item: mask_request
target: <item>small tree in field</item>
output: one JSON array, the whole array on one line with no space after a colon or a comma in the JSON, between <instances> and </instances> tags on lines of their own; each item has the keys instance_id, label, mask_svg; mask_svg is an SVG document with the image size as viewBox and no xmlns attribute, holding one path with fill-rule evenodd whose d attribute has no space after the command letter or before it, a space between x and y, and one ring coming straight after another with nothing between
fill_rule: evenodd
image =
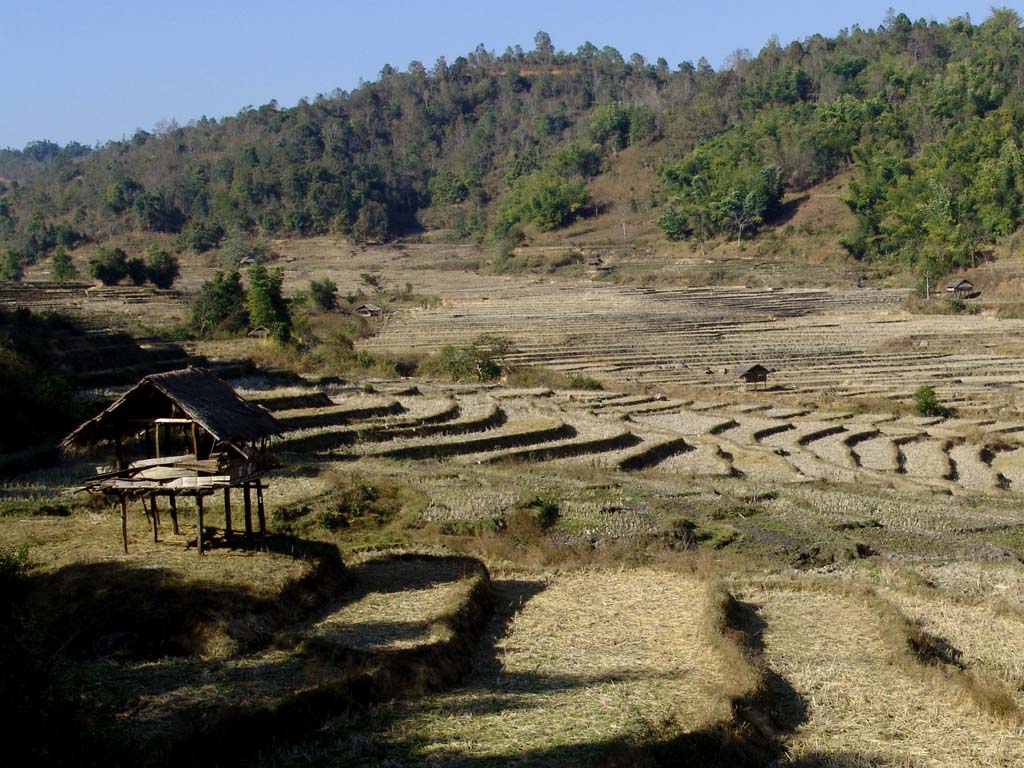
<instances>
[{"instance_id":1,"label":"small tree in field","mask_svg":"<svg viewBox=\"0 0 1024 768\"><path fill-rule=\"evenodd\" d=\"M146 266L142 259L137 257L133 257L126 262L127 275L133 285L140 286L144 285L146 281Z\"/></svg>"},{"instance_id":2,"label":"small tree in field","mask_svg":"<svg viewBox=\"0 0 1024 768\"><path fill-rule=\"evenodd\" d=\"M9 249L5 251L0 267L0 281L9 282L19 282L22 278L23 271L22 260L19 254L13 250Z\"/></svg>"},{"instance_id":3,"label":"small tree in field","mask_svg":"<svg viewBox=\"0 0 1024 768\"><path fill-rule=\"evenodd\" d=\"M95 255L89 262L90 275L105 285L114 285L118 283L128 275L128 262L126 253L119 247L107 248L100 246L97 250Z\"/></svg>"},{"instance_id":4,"label":"small tree in field","mask_svg":"<svg viewBox=\"0 0 1024 768\"><path fill-rule=\"evenodd\" d=\"M943 417L949 415L949 409L944 406L939 402L934 388L928 385L923 385L915 391L914 396L915 409L919 415L926 416L939 416Z\"/></svg>"},{"instance_id":5,"label":"small tree in field","mask_svg":"<svg viewBox=\"0 0 1024 768\"><path fill-rule=\"evenodd\" d=\"M277 340L284 342L290 337L291 321L289 310L282 293L283 273L280 269L270 271L258 264L251 267L248 273L249 285L246 300L251 327L264 326L270 329Z\"/></svg>"},{"instance_id":6,"label":"small tree in field","mask_svg":"<svg viewBox=\"0 0 1024 768\"><path fill-rule=\"evenodd\" d=\"M170 289L180 273L178 259L167 251L152 244L147 250L145 265L147 277L154 286L161 289Z\"/></svg>"},{"instance_id":7,"label":"small tree in field","mask_svg":"<svg viewBox=\"0 0 1024 768\"><path fill-rule=\"evenodd\" d=\"M334 282L327 277L322 280L311 280L309 284L309 294L312 301L316 308L323 311L329 311L337 308L337 301L338 287Z\"/></svg>"},{"instance_id":8,"label":"small tree in field","mask_svg":"<svg viewBox=\"0 0 1024 768\"><path fill-rule=\"evenodd\" d=\"M79 275L71 259L62 246L58 246L55 251L51 261L51 275L55 281L62 282L73 279Z\"/></svg>"}]
</instances>

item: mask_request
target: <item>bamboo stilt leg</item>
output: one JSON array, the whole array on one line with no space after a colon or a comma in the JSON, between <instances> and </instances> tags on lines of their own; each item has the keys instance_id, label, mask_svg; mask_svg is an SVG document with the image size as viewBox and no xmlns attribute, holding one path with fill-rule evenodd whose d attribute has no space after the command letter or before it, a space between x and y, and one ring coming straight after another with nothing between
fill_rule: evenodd
<instances>
[{"instance_id":1,"label":"bamboo stilt leg","mask_svg":"<svg viewBox=\"0 0 1024 768\"><path fill-rule=\"evenodd\" d=\"M169 502L172 524L172 531L174 535L179 535L178 519L176 501L176 496L172 494L169 497Z\"/></svg>"},{"instance_id":2,"label":"bamboo stilt leg","mask_svg":"<svg viewBox=\"0 0 1024 768\"><path fill-rule=\"evenodd\" d=\"M246 482L243 486L244 494L244 515L245 535L247 540L251 540L252 536L252 516L251 493L250 484Z\"/></svg>"},{"instance_id":3,"label":"bamboo stilt leg","mask_svg":"<svg viewBox=\"0 0 1024 768\"><path fill-rule=\"evenodd\" d=\"M120 500L121 502L121 527L123 550L124 554L128 553L127 513L127 500L126 496L122 495Z\"/></svg>"},{"instance_id":4,"label":"bamboo stilt leg","mask_svg":"<svg viewBox=\"0 0 1024 768\"><path fill-rule=\"evenodd\" d=\"M224 487L224 494L225 528L225 540L230 544L232 537L232 517L231 506L230 487Z\"/></svg>"},{"instance_id":5,"label":"bamboo stilt leg","mask_svg":"<svg viewBox=\"0 0 1024 768\"><path fill-rule=\"evenodd\" d=\"M197 546L198 554L201 555L204 553L204 542L203 538L204 518L203 498L200 494L196 496L197 514Z\"/></svg>"},{"instance_id":6,"label":"bamboo stilt leg","mask_svg":"<svg viewBox=\"0 0 1024 768\"><path fill-rule=\"evenodd\" d=\"M263 496L263 491L261 483L258 480L256 484L257 500L257 513L259 534L266 534L266 520Z\"/></svg>"},{"instance_id":7,"label":"bamboo stilt leg","mask_svg":"<svg viewBox=\"0 0 1024 768\"><path fill-rule=\"evenodd\" d=\"M150 503L152 528L153 532L153 539L154 543L158 543L158 529L159 523L158 512L155 494L151 494L149 499Z\"/></svg>"}]
</instances>

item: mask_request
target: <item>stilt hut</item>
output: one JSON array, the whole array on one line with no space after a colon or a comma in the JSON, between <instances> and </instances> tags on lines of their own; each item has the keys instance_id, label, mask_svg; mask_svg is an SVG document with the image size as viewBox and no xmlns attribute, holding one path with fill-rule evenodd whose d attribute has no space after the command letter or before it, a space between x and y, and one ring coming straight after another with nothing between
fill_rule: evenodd
<instances>
[{"instance_id":1,"label":"stilt hut","mask_svg":"<svg viewBox=\"0 0 1024 768\"><path fill-rule=\"evenodd\" d=\"M975 291L975 287L973 283L965 278L958 278L948 283L945 290L955 298L963 298L969 296Z\"/></svg>"},{"instance_id":2,"label":"stilt hut","mask_svg":"<svg viewBox=\"0 0 1024 768\"><path fill-rule=\"evenodd\" d=\"M255 489L259 532L266 530L262 474L277 464L269 451L270 439L284 431L281 425L262 407L244 400L229 386L208 370L190 368L147 376L97 416L82 424L63 441L62 448L88 449L104 444L114 446L115 462L112 467L97 467L97 474L83 483L79 490L116 497L120 500L123 550L128 552L127 511L130 500L141 500L152 524L154 542L159 538L158 497L165 497L169 505L173 532L178 535L177 502L180 497L193 497L197 512L197 548L200 555L204 550L204 498L223 491L225 514L225 539L232 540L231 491L242 489L246 538L252 537L252 493Z\"/></svg>"},{"instance_id":3,"label":"stilt hut","mask_svg":"<svg viewBox=\"0 0 1024 768\"><path fill-rule=\"evenodd\" d=\"M763 365L755 363L756 364L744 364L736 366L732 372L733 378L746 384L752 384L763 383L765 388L767 387L767 381L770 370Z\"/></svg>"}]
</instances>

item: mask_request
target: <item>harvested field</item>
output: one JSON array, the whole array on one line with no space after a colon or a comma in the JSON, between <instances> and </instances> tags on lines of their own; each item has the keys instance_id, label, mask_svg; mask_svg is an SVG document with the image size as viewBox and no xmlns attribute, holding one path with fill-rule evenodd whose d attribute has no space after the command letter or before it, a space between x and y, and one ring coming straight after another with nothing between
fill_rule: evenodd
<instances>
[{"instance_id":1,"label":"harvested field","mask_svg":"<svg viewBox=\"0 0 1024 768\"><path fill-rule=\"evenodd\" d=\"M638 569L560 574L546 583L522 584L524 603L497 640L491 656L465 685L445 694L383 708L371 718L387 727L364 737L380 755L402 756L417 763L456 765L592 765L614 741L640 735L652 727L667 736L693 731L731 717L728 702L723 700L725 665L708 636L708 588L702 580L676 572ZM336 744L340 750L354 741L343 739ZM344 752L335 756L345 762Z\"/></svg>"},{"instance_id":2,"label":"harvested field","mask_svg":"<svg viewBox=\"0 0 1024 768\"><path fill-rule=\"evenodd\" d=\"M1024 733L1018 727L979 711L957 688L947 685L941 677L918 671L895 655L890 627L862 599L813 592L769 589L745 592L742 597L754 604L765 623L763 638L766 660L792 689L778 705L795 716L794 732L787 746L788 761L782 764L865 766L883 765L988 766L1014 765L1024 760Z\"/></svg>"},{"instance_id":3,"label":"harvested field","mask_svg":"<svg viewBox=\"0 0 1024 768\"><path fill-rule=\"evenodd\" d=\"M387 558L356 564L350 569L358 585L335 606L328 606L324 617L312 625L302 637L362 651L390 651L410 648L447 638L447 629L437 621L453 606L464 602L475 583L472 572L466 573L466 563L455 560L427 560L416 558Z\"/></svg>"},{"instance_id":4,"label":"harvested field","mask_svg":"<svg viewBox=\"0 0 1024 768\"><path fill-rule=\"evenodd\" d=\"M351 247L325 240L285 245L286 284L295 289L323 276L350 286L375 265L389 286L408 282L438 300L389 305L360 350L419 355L491 333L510 338L514 348L504 363L549 368L511 372L522 382L574 381L551 372L595 377L615 391L532 386L399 380L356 382L239 368L239 391L274 412L286 431L274 444L283 464L265 477L271 525L284 534L226 546L220 500L207 505L212 550L196 558L191 504L182 509L182 534L155 542L139 504L129 510L130 557L119 555L117 512L56 495L93 467L77 462L23 476L1 486L0 548L28 544L28 577L48 586L73 575L103 574L105 588L176 597L149 607L149 631L169 625L167 604L190 619L160 647L105 630L62 651L53 672L101 737L176 766L186 744L193 759L212 763L250 737L262 765L659 765L684 759L669 750L697 744L702 758L758 733L777 765L1009 766L1024 763L1023 696L1024 484L1024 322L981 315L910 315L901 289L652 288L562 276L521 278L442 268L481 256L474 247L425 245ZM67 307L88 318L90 296L114 326L179 322L203 272L186 277L179 295L37 286L13 299ZM97 334L64 350L72 369L101 383L136 369L116 365L126 346ZM911 394L930 383L955 417L915 417ZM768 388L747 389L730 379L732 366L753 361L772 367ZM329 583L321 556L302 556L302 545L343 553L350 584ZM146 340L143 355L154 370L188 358L175 346ZM607 258L638 274L668 253L643 254L621 248ZM223 359L260 348L223 340L189 347ZM75 600L108 594L75 577ZM737 607L709 583L724 583L745 601ZM774 717L770 736L754 727L763 708ZM680 270L702 261L675 251ZM492 591L483 562L499 575ZM109 652L129 642L134 654Z\"/></svg>"}]
</instances>

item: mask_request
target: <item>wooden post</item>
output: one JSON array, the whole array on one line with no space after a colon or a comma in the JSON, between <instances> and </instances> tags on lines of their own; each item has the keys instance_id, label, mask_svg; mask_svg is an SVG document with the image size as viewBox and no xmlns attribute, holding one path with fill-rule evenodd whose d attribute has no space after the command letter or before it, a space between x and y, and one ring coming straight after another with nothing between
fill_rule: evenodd
<instances>
[{"instance_id":1,"label":"wooden post","mask_svg":"<svg viewBox=\"0 0 1024 768\"><path fill-rule=\"evenodd\" d=\"M127 515L127 499L126 495L122 494L120 499L121 503L121 526L123 549L124 554L128 553Z\"/></svg>"},{"instance_id":2,"label":"wooden post","mask_svg":"<svg viewBox=\"0 0 1024 768\"><path fill-rule=\"evenodd\" d=\"M230 486L224 487L225 532L225 539L229 544L232 539L232 526L231 507Z\"/></svg>"},{"instance_id":3,"label":"wooden post","mask_svg":"<svg viewBox=\"0 0 1024 768\"><path fill-rule=\"evenodd\" d=\"M157 422L154 426L154 448L155 458L160 458L160 439L161 425Z\"/></svg>"},{"instance_id":4,"label":"wooden post","mask_svg":"<svg viewBox=\"0 0 1024 768\"><path fill-rule=\"evenodd\" d=\"M125 460L121 436L119 434L115 439L115 471L122 471L125 467Z\"/></svg>"},{"instance_id":5,"label":"wooden post","mask_svg":"<svg viewBox=\"0 0 1024 768\"><path fill-rule=\"evenodd\" d=\"M179 535L178 519L176 503L176 497L172 492L168 498L169 503L172 523L172 531L174 535Z\"/></svg>"},{"instance_id":6,"label":"wooden post","mask_svg":"<svg viewBox=\"0 0 1024 768\"><path fill-rule=\"evenodd\" d=\"M258 480L256 481L257 501L257 513L259 534L266 534L266 520L262 488L262 483Z\"/></svg>"},{"instance_id":7,"label":"wooden post","mask_svg":"<svg viewBox=\"0 0 1024 768\"><path fill-rule=\"evenodd\" d=\"M197 518L197 546L198 554L202 555L204 552L203 529L204 525L204 515L203 498L201 494L196 494Z\"/></svg>"},{"instance_id":8,"label":"wooden post","mask_svg":"<svg viewBox=\"0 0 1024 768\"><path fill-rule=\"evenodd\" d=\"M252 536L252 518L251 495L250 484L247 482L243 484L244 496L244 517L245 535L247 540L251 540Z\"/></svg>"},{"instance_id":9,"label":"wooden post","mask_svg":"<svg viewBox=\"0 0 1024 768\"><path fill-rule=\"evenodd\" d=\"M150 494L150 503L154 543L158 543L159 514L155 494Z\"/></svg>"},{"instance_id":10,"label":"wooden post","mask_svg":"<svg viewBox=\"0 0 1024 768\"><path fill-rule=\"evenodd\" d=\"M193 447L194 454L197 460L199 459L198 448L198 440L197 436L196 425L194 420L191 425L191 435Z\"/></svg>"}]
</instances>

